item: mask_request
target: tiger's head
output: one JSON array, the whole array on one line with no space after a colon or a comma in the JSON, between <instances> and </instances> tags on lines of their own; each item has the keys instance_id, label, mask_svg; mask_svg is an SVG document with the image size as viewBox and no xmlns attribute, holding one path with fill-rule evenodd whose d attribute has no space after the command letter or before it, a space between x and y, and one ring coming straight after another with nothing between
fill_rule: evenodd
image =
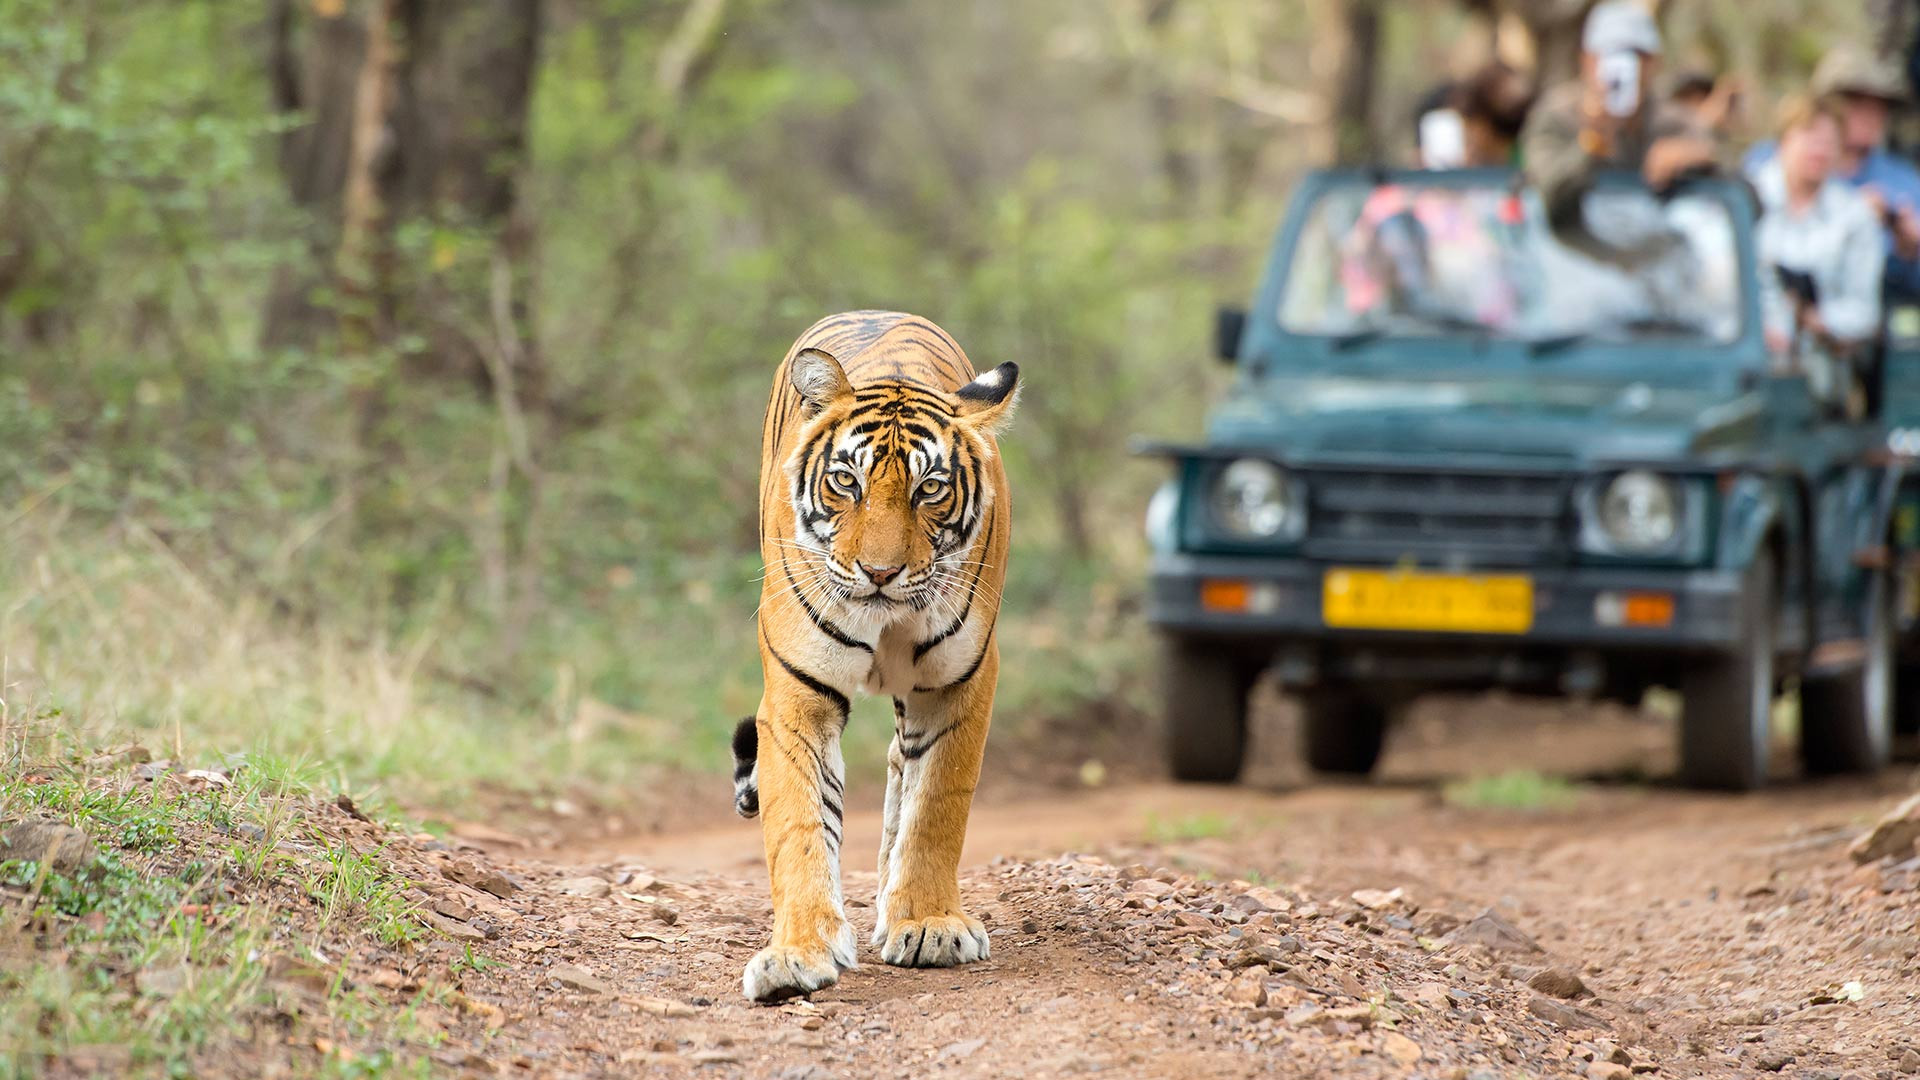
<instances>
[{"instance_id":1,"label":"tiger's head","mask_svg":"<svg viewBox=\"0 0 1920 1080\"><path fill-rule=\"evenodd\" d=\"M836 359L822 350L806 348L790 365L790 378L810 417L786 466L795 518L795 540L808 555L807 590L884 618L930 607L968 573L970 548L992 512L992 488L985 468L995 453L991 439L1010 421L1016 399L1018 365L1006 362L950 393L908 381L886 381L855 388Z\"/></svg>"}]
</instances>

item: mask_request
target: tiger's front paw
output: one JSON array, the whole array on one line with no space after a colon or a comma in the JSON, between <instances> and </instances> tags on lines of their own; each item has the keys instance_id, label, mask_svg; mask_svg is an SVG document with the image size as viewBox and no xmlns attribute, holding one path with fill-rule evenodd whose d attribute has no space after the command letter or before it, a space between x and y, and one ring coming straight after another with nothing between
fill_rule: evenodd
<instances>
[{"instance_id":1,"label":"tiger's front paw","mask_svg":"<svg viewBox=\"0 0 1920 1080\"><path fill-rule=\"evenodd\" d=\"M762 950L749 961L743 973L742 985L745 996L755 1002L770 1003L809 994L837 983L840 971L856 966L853 928L844 921L811 946L772 945Z\"/></svg>"},{"instance_id":2,"label":"tiger's front paw","mask_svg":"<svg viewBox=\"0 0 1920 1080\"><path fill-rule=\"evenodd\" d=\"M890 924L881 955L886 964L907 967L951 967L986 959L989 955L989 938L982 923L962 911L916 919L901 920Z\"/></svg>"},{"instance_id":3,"label":"tiger's front paw","mask_svg":"<svg viewBox=\"0 0 1920 1080\"><path fill-rule=\"evenodd\" d=\"M743 991L750 1000L763 1003L773 1003L797 996L803 996L837 983L840 969L826 949L814 954L787 947L771 946L756 954L746 966L743 976Z\"/></svg>"}]
</instances>

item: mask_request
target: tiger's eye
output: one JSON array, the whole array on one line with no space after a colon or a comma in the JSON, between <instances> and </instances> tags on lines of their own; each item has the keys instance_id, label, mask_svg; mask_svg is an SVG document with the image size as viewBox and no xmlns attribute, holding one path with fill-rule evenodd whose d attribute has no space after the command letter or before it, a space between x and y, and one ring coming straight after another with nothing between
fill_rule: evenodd
<instances>
[{"instance_id":1,"label":"tiger's eye","mask_svg":"<svg viewBox=\"0 0 1920 1080\"><path fill-rule=\"evenodd\" d=\"M921 484L919 491L922 498L929 500L935 499L943 495L947 488L946 482L938 479L928 479Z\"/></svg>"}]
</instances>

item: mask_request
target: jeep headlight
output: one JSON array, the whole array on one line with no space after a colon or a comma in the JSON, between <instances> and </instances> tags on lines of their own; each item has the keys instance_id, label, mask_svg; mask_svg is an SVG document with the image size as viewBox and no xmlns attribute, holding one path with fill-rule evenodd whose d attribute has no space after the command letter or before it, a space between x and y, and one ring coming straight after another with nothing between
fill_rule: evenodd
<instances>
[{"instance_id":1,"label":"jeep headlight","mask_svg":"<svg viewBox=\"0 0 1920 1080\"><path fill-rule=\"evenodd\" d=\"M1213 521L1224 534L1232 539L1254 541L1289 541L1297 539L1304 533L1306 521L1305 489L1278 465L1266 460L1244 458L1232 461L1216 474L1209 500Z\"/></svg>"},{"instance_id":2,"label":"jeep headlight","mask_svg":"<svg viewBox=\"0 0 1920 1080\"><path fill-rule=\"evenodd\" d=\"M1587 511L1590 538L1601 542L1588 545L1631 555L1671 551L1682 538L1688 523L1687 492L1673 480L1645 470L1624 471L1599 484Z\"/></svg>"}]
</instances>

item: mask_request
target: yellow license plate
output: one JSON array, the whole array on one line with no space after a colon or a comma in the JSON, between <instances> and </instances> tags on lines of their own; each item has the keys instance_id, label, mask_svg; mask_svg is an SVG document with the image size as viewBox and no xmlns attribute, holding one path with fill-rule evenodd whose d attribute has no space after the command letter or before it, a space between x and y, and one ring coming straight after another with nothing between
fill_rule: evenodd
<instances>
[{"instance_id":1,"label":"yellow license plate","mask_svg":"<svg viewBox=\"0 0 1920 1080\"><path fill-rule=\"evenodd\" d=\"M1398 630L1446 631L1472 633L1524 633L1530 628L1533 616L1532 581L1527 577L1447 574L1392 570L1335 569L1328 570L1323 579L1323 620L1329 627Z\"/></svg>"}]
</instances>

